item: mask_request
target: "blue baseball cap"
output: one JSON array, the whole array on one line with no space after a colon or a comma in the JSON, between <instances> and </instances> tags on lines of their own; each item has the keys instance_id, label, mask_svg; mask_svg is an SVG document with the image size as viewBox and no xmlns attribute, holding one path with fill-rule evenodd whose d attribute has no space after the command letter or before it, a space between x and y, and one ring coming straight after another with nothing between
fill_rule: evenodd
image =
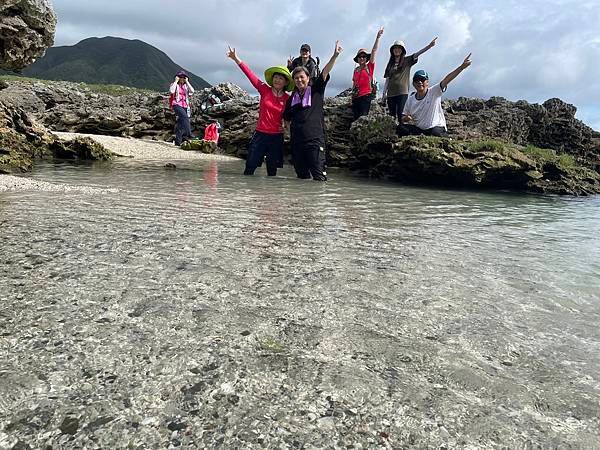
<instances>
[{"instance_id":1,"label":"blue baseball cap","mask_svg":"<svg viewBox=\"0 0 600 450\"><path fill-rule=\"evenodd\" d=\"M415 72L413 76L413 81L418 78L429 79L429 77L428 73L424 70L419 70Z\"/></svg>"}]
</instances>

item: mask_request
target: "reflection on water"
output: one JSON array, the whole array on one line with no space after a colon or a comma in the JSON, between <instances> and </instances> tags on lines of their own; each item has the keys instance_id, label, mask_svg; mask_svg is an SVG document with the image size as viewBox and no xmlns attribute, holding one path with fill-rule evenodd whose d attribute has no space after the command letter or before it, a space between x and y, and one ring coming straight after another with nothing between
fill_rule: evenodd
<instances>
[{"instance_id":1,"label":"reflection on water","mask_svg":"<svg viewBox=\"0 0 600 450\"><path fill-rule=\"evenodd\" d=\"M457 391L482 388L475 374L459 375L497 360L513 371L493 379L485 395L500 397L508 392L524 401L537 388L533 380L551 377L555 394L566 402L578 392L569 381L600 377L600 334L597 325L600 314L600 200L428 189L354 179L334 170L329 183L298 181L287 167L276 178L242 176L242 162L218 161L178 162L175 170L164 168L161 162L120 161L103 165L42 165L30 176L45 181L119 188L118 193L93 196L77 193L50 193L36 192L0 194L0 253L1 297L23 321L30 309L62 304L61 316L86 317L105 303L108 311L120 308L184 342L190 307L203 327L187 330L196 337L233 335L247 329L273 333L273 318L304 324L287 337L286 345L305 357L318 345L319 361L347 361L386 379L404 363L395 360L411 350L427 371L441 364L445 379ZM597 400L597 387L590 381L586 395ZM135 346L145 345L145 335L137 333ZM522 366L505 359L530 358Z\"/></svg>"}]
</instances>

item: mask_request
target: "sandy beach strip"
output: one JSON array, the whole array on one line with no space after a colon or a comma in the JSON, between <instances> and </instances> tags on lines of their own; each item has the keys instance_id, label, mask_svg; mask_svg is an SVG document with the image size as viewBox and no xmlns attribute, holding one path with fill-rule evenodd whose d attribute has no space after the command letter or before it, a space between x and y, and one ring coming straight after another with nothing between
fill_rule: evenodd
<instances>
[{"instance_id":1,"label":"sandy beach strip","mask_svg":"<svg viewBox=\"0 0 600 450\"><path fill-rule=\"evenodd\" d=\"M102 194L119 192L117 188L106 188L84 185L72 185L61 183L53 183L17 176L1 174L0 177L0 192L15 191L35 191L58 192L79 192L87 194Z\"/></svg>"},{"instance_id":2,"label":"sandy beach strip","mask_svg":"<svg viewBox=\"0 0 600 450\"><path fill-rule=\"evenodd\" d=\"M196 151L184 151L170 143L157 141L100 135L60 132L53 133L62 139L69 140L79 137L88 137L103 145L118 156L131 158L139 160L188 160L192 159L219 160L235 160L239 158L223 155L204 154ZM115 189L108 189L91 186L77 186L58 183L52 183L31 179L26 177L0 174L0 192L17 191L78 192L93 194L102 194L118 191Z\"/></svg>"},{"instance_id":3,"label":"sandy beach strip","mask_svg":"<svg viewBox=\"0 0 600 450\"><path fill-rule=\"evenodd\" d=\"M185 151L168 142L100 135L74 133L66 132L52 132L62 139L67 140L73 139L79 137L88 137L103 145L118 156L129 157L136 159L157 160L173 160L196 159L223 160L234 160L239 159L231 156L208 154L195 151Z\"/></svg>"}]
</instances>

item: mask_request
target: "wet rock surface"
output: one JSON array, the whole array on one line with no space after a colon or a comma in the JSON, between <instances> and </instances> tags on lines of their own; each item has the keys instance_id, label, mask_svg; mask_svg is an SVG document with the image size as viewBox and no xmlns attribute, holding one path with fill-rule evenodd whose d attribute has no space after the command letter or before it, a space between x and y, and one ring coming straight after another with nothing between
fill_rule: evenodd
<instances>
[{"instance_id":1,"label":"wet rock surface","mask_svg":"<svg viewBox=\"0 0 600 450\"><path fill-rule=\"evenodd\" d=\"M482 140L475 138L467 140L446 139L420 136L399 138L395 135L395 122L389 116L370 116L358 119L352 126L351 135L354 151L354 158L350 160L349 166L358 173L374 178L385 178L411 183L442 186L456 186L489 189L502 189L568 195L586 195L600 193L600 174L579 158L567 153L530 146L525 147L496 140Z\"/></svg>"},{"instance_id":2,"label":"wet rock surface","mask_svg":"<svg viewBox=\"0 0 600 450\"><path fill-rule=\"evenodd\" d=\"M3 0L0 6L0 69L11 70L18 70L25 67L44 54L45 50L53 45L56 22L56 17L49 0Z\"/></svg>"}]
</instances>

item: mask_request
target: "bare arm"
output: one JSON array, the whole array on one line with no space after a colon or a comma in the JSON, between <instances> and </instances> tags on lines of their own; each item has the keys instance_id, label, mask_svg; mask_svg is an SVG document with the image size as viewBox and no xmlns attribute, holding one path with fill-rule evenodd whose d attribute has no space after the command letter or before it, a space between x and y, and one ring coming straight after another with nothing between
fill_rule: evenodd
<instances>
[{"instance_id":1,"label":"bare arm","mask_svg":"<svg viewBox=\"0 0 600 450\"><path fill-rule=\"evenodd\" d=\"M379 44L380 39L384 31L384 30L383 26L377 33L375 41L371 52L370 60L374 65L375 63L376 55L378 50Z\"/></svg>"},{"instance_id":2,"label":"bare arm","mask_svg":"<svg viewBox=\"0 0 600 450\"><path fill-rule=\"evenodd\" d=\"M260 92L261 81L252 71L238 56L235 48L228 47L227 57L233 60L247 77L252 85Z\"/></svg>"},{"instance_id":3,"label":"bare arm","mask_svg":"<svg viewBox=\"0 0 600 450\"><path fill-rule=\"evenodd\" d=\"M188 88L188 91L189 95L192 95L195 91L191 84L190 83L188 79L186 79L186 83Z\"/></svg>"},{"instance_id":4,"label":"bare arm","mask_svg":"<svg viewBox=\"0 0 600 450\"><path fill-rule=\"evenodd\" d=\"M321 75L323 79L323 80L327 80L327 77L332 69L335 63L337 58L339 55L343 50L338 40L337 42L336 40L335 47L333 54L328 62L323 68Z\"/></svg>"},{"instance_id":5,"label":"bare arm","mask_svg":"<svg viewBox=\"0 0 600 450\"><path fill-rule=\"evenodd\" d=\"M438 38L439 37L435 37L429 44L420 50L415 53L415 57L419 57L419 56L427 51L436 45L436 41Z\"/></svg>"},{"instance_id":6,"label":"bare arm","mask_svg":"<svg viewBox=\"0 0 600 450\"><path fill-rule=\"evenodd\" d=\"M385 78L385 81L382 95L384 99L387 97L387 94L389 82L389 78Z\"/></svg>"},{"instance_id":7,"label":"bare arm","mask_svg":"<svg viewBox=\"0 0 600 450\"><path fill-rule=\"evenodd\" d=\"M461 65L445 76L444 79L440 82L440 86L444 91L448 84L453 80L465 69L471 65L471 59L470 61L471 53L464 59Z\"/></svg>"}]
</instances>

